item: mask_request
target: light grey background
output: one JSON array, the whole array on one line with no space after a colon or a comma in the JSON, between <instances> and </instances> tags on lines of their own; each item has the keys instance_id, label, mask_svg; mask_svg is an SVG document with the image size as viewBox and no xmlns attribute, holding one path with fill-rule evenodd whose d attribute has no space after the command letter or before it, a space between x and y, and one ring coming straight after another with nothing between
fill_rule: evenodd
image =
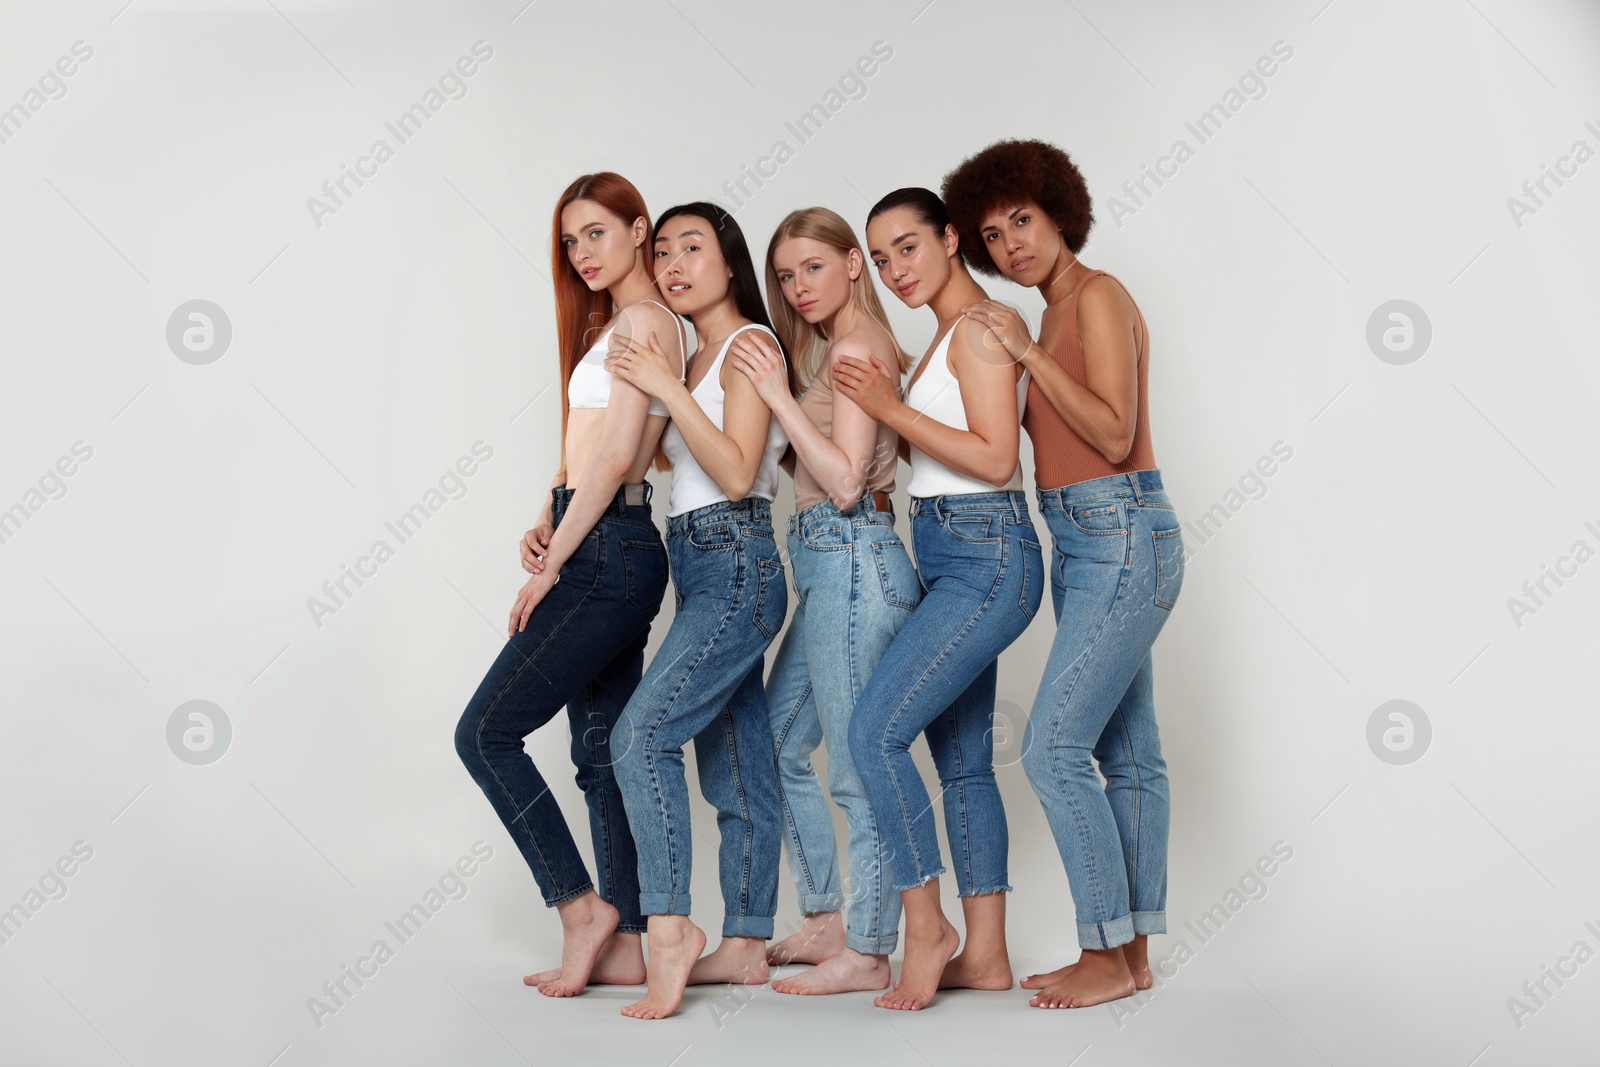
<instances>
[{"instance_id":1,"label":"light grey background","mask_svg":"<svg viewBox=\"0 0 1600 1067\"><path fill-rule=\"evenodd\" d=\"M1600 159L1517 219L1506 201L1581 140L1600 150L1600 9L1579 0L973 3L498 2L450 5L101 2L4 6L0 109L19 102L78 40L93 53L1 146L0 509L13 507L80 441L93 453L0 547L2 908L19 903L78 841L93 854L0 948L0 1061L31 1064L748 1063L779 1057L862 1063L1532 1064L1573 1062L1600 998L1600 961L1532 1000L1522 989L1582 941L1600 951L1595 835L1600 562L1586 562L1518 625L1507 602L1600 524L1594 456ZM784 212L820 202L860 225L871 200L902 184L933 185L963 157L1002 136L1042 137L1069 149L1089 180L1099 220L1083 258L1126 281L1150 320L1153 447L1175 504L1189 523L1219 504L1226 524L1192 548L1183 596L1156 648L1159 711L1174 792L1168 936L1152 940L1153 959L1194 951L1155 992L1115 1009L1035 1012L1023 992L950 995L916 1016L875 1011L869 996L811 999L693 989L675 1020L645 1025L616 1015L631 989L548 1003L518 977L556 960L560 933L515 849L452 752L454 721L498 649L520 571L515 547L554 471L558 414L547 226L555 196L579 172L614 168L637 182L652 210L713 195L785 139L795 153L737 213L758 255ZM1000 759L1012 834L1010 939L1019 976L1075 956L1065 877L1016 751L1053 627L1045 613L1002 659ZM494 856L337 1014L314 1024L307 1004L480 839ZM233 729L223 758L194 766L168 749L168 718L188 700L215 701ZM232 344L208 366L180 361L165 340L174 309L201 298L224 309ZM1368 318L1392 299L1423 308L1433 336L1421 360L1392 366L1367 346ZM1368 746L1369 718L1391 699L1415 702L1433 727L1423 758L1396 766ZM480 39L494 54L407 144L384 130ZM881 39L894 54L807 144L785 129ZM405 545L384 530L480 439L494 453ZM1293 54L1205 145L1185 129L1280 40ZM1294 854L1204 945L1187 930L1281 840ZM319 628L306 602L381 537L396 553ZM318 227L306 203L382 136L396 155ZM560 721L529 743L584 837ZM1141 205L1119 190L1182 137L1196 153ZM1252 500L1227 495L1279 440L1294 451ZM933 323L884 297L904 345L920 353ZM701 835L694 892L715 927L715 865ZM990 292L1037 312L1038 296L986 279ZM779 927L796 919L786 869Z\"/></svg>"}]
</instances>

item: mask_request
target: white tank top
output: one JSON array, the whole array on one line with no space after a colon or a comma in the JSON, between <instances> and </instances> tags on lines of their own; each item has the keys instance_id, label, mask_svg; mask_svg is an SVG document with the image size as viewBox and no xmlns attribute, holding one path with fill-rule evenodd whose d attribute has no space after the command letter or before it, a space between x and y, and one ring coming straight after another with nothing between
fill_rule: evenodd
<instances>
[{"instance_id":1,"label":"white tank top","mask_svg":"<svg viewBox=\"0 0 1600 1067\"><path fill-rule=\"evenodd\" d=\"M694 457L675 422L669 424L662 437L662 446L673 467L668 516L674 517L729 498L711 477L706 474ZM749 324L733 332L723 344L713 363L691 395L718 430L723 429L725 396L719 378L725 355L734 337L745 330L758 328L777 340L771 331L758 324ZM775 415L770 420L766 445L748 496L771 501L775 498L778 481L779 459L788 445L788 439Z\"/></svg>"},{"instance_id":2,"label":"white tank top","mask_svg":"<svg viewBox=\"0 0 1600 1067\"><path fill-rule=\"evenodd\" d=\"M948 357L950 341L960 320L960 316L926 359L929 364L907 391L905 402L909 407L943 424L962 430L969 430L959 383L950 371ZM1008 483L999 487L989 482L957 472L942 464L912 444L910 450L911 477L906 491L913 497L923 497L1019 490L1023 487L1020 460ZM1025 407L1030 375L1025 369L1016 385L1018 425Z\"/></svg>"},{"instance_id":3,"label":"white tank top","mask_svg":"<svg viewBox=\"0 0 1600 1067\"><path fill-rule=\"evenodd\" d=\"M605 409L608 405L613 375L603 366L609 350L609 341L616 328L615 321L586 353L574 369L567 388L568 409ZM688 354L684 329L678 316L655 300L644 300L668 311L678 328L680 335L680 350L686 363ZM652 397L648 411L650 415L669 416L669 411L660 399Z\"/></svg>"}]
</instances>

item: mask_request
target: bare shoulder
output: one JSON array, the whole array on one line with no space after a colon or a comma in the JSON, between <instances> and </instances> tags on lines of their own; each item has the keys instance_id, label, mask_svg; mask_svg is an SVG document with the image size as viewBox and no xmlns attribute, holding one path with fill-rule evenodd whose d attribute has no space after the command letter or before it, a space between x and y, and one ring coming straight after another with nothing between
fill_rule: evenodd
<instances>
[{"instance_id":1,"label":"bare shoulder","mask_svg":"<svg viewBox=\"0 0 1600 1067\"><path fill-rule=\"evenodd\" d=\"M1137 308L1129 292L1119 280L1107 274L1100 274L1085 280L1079 300L1079 312L1080 320L1085 318L1116 323L1125 322L1131 324L1139 318Z\"/></svg>"},{"instance_id":2,"label":"bare shoulder","mask_svg":"<svg viewBox=\"0 0 1600 1067\"><path fill-rule=\"evenodd\" d=\"M965 369L980 370L992 367L1014 367L1017 362L984 323L971 316L962 316L953 327L948 351L952 373L959 379Z\"/></svg>"},{"instance_id":3,"label":"bare shoulder","mask_svg":"<svg viewBox=\"0 0 1600 1067\"><path fill-rule=\"evenodd\" d=\"M641 300L625 307L619 311L616 321L628 335L641 341L653 332L664 351L675 354L680 347L679 334L676 318L668 309L650 300Z\"/></svg>"},{"instance_id":4,"label":"bare shoulder","mask_svg":"<svg viewBox=\"0 0 1600 1067\"><path fill-rule=\"evenodd\" d=\"M851 329L830 342L827 349L829 357L848 356L868 363L870 356L875 356L887 366L896 370L898 363L892 340L886 331L877 322L864 318Z\"/></svg>"}]
</instances>

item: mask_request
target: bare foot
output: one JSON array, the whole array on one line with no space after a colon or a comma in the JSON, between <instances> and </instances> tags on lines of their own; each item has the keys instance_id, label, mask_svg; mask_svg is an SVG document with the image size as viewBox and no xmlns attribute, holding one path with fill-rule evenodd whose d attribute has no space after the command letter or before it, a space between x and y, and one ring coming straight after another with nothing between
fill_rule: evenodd
<instances>
[{"instance_id":1,"label":"bare foot","mask_svg":"<svg viewBox=\"0 0 1600 1067\"><path fill-rule=\"evenodd\" d=\"M805 915L800 930L768 948L767 955L768 964L779 966L792 963L818 964L838 954L844 947L844 928L841 912L835 911Z\"/></svg>"},{"instance_id":2,"label":"bare foot","mask_svg":"<svg viewBox=\"0 0 1600 1067\"><path fill-rule=\"evenodd\" d=\"M1132 995L1137 989L1122 949L1118 947L1104 950L1084 949L1078 962L1067 975L1034 995L1029 1001L1032 1006L1044 1008L1085 1007Z\"/></svg>"},{"instance_id":3,"label":"bare foot","mask_svg":"<svg viewBox=\"0 0 1600 1067\"><path fill-rule=\"evenodd\" d=\"M929 934L907 928L905 956L899 980L895 982L892 991L875 998L874 1004L879 1007L901 1010L919 1010L932 1002L942 973L959 945L959 936L955 928L940 914L939 921L942 927Z\"/></svg>"},{"instance_id":4,"label":"bare foot","mask_svg":"<svg viewBox=\"0 0 1600 1067\"><path fill-rule=\"evenodd\" d=\"M621 1009L622 1014L639 1019L661 1019L677 1012L691 969L705 947L706 935L684 915L654 915L648 919L649 955L647 973L648 992L645 998Z\"/></svg>"},{"instance_id":5,"label":"bare foot","mask_svg":"<svg viewBox=\"0 0 1600 1067\"><path fill-rule=\"evenodd\" d=\"M938 988L967 988L985 990L1009 990L1013 983L1013 976L1007 956L986 954L981 958L975 958L970 941L965 950L950 960L940 977Z\"/></svg>"},{"instance_id":6,"label":"bare foot","mask_svg":"<svg viewBox=\"0 0 1600 1067\"><path fill-rule=\"evenodd\" d=\"M688 976L688 984L730 983L735 984L765 984L769 976L765 939L752 937L724 937L716 949L695 962Z\"/></svg>"},{"instance_id":7,"label":"bare foot","mask_svg":"<svg viewBox=\"0 0 1600 1067\"><path fill-rule=\"evenodd\" d=\"M645 982L647 975L640 934L635 933L614 933L607 941L588 976L588 985L639 985ZM538 984L540 992L547 996L570 996L580 992L581 988L566 991L570 986L563 980L561 972L554 972L554 977Z\"/></svg>"},{"instance_id":8,"label":"bare foot","mask_svg":"<svg viewBox=\"0 0 1600 1067\"><path fill-rule=\"evenodd\" d=\"M1121 947L1137 989L1146 990L1153 986L1153 977L1148 961L1147 947L1148 935L1136 935L1134 939ZM1019 984L1022 988L1035 989L1044 989L1066 978L1078 964L1076 961L1049 972L1043 972L1025 977Z\"/></svg>"},{"instance_id":9,"label":"bare foot","mask_svg":"<svg viewBox=\"0 0 1600 1067\"><path fill-rule=\"evenodd\" d=\"M1153 975L1148 962L1148 935L1135 935L1134 939L1121 947L1137 989L1142 990L1150 989L1153 984Z\"/></svg>"},{"instance_id":10,"label":"bare foot","mask_svg":"<svg viewBox=\"0 0 1600 1067\"><path fill-rule=\"evenodd\" d=\"M537 986L546 982L559 978L561 974L561 969L558 968L524 976L524 984L530 986Z\"/></svg>"},{"instance_id":11,"label":"bare foot","mask_svg":"<svg viewBox=\"0 0 1600 1067\"><path fill-rule=\"evenodd\" d=\"M539 986L541 992L548 996L572 996L581 991L588 982L596 962L615 930L619 916L615 908L591 891L557 906L563 926L562 967L553 975L543 971L543 981L524 978L525 983Z\"/></svg>"},{"instance_id":12,"label":"bare foot","mask_svg":"<svg viewBox=\"0 0 1600 1067\"><path fill-rule=\"evenodd\" d=\"M887 955L869 955L845 947L837 954L818 965L791 977L774 981L771 986L776 992L803 995L833 994L887 988L890 980L890 968Z\"/></svg>"}]
</instances>

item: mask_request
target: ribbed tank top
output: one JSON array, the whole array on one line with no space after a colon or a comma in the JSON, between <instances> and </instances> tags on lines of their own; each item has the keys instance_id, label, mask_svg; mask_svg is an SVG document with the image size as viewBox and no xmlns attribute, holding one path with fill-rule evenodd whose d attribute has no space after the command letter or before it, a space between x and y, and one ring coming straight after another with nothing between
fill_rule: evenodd
<instances>
[{"instance_id":1,"label":"ribbed tank top","mask_svg":"<svg viewBox=\"0 0 1600 1067\"><path fill-rule=\"evenodd\" d=\"M675 517L710 504L728 500L727 496L712 478L706 474L694 457L674 421L668 425L662 436L662 446L673 467L668 516ZM725 355L733 339L745 330L758 329L777 339L767 328L753 323L734 331L724 342L715 359L691 394L712 423L720 430L724 425L724 394L719 378ZM776 417L771 417L769 425L767 441L748 497L773 501L778 481L779 459L788 445L788 439Z\"/></svg>"},{"instance_id":2,"label":"ribbed tank top","mask_svg":"<svg viewBox=\"0 0 1600 1067\"><path fill-rule=\"evenodd\" d=\"M1035 459L1035 480L1039 489L1051 489L1110 475L1157 468L1152 449L1148 415L1148 328L1136 302L1140 342L1137 360L1137 402L1133 446L1121 463L1111 464L1099 451L1077 434L1060 416L1036 382L1031 383L1023 425L1032 440ZM1085 276L1067 297L1060 332L1051 355L1078 384L1086 384L1084 354L1078 336L1078 302L1088 280L1101 275L1121 285L1121 281L1104 271L1096 270Z\"/></svg>"},{"instance_id":3,"label":"ribbed tank top","mask_svg":"<svg viewBox=\"0 0 1600 1067\"><path fill-rule=\"evenodd\" d=\"M959 382L948 367L948 351L951 339L961 320L959 316L934 350L925 357L927 367L912 383L904 399L908 406L931 419L960 430L969 430ZM1023 488L1020 461L1006 485L1000 486L955 471L942 464L912 444L909 449L912 474L907 490L911 497L924 497L1017 490ZM1019 421L1027 403L1030 375L1025 370L1017 383L1016 393Z\"/></svg>"},{"instance_id":4,"label":"ribbed tank top","mask_svg":"<svg viewBox=\"0 0 1600 1067\"><path fill-rule=\"evenodd\" d=\"M589 349L574 368L567 385L568 410L603 409L608 406L613 375L604 367L609 350L609 340L617 328L614 322ZM680 336L680 351L685 362L685 374L687 360L686 335L679 317L657 301L645 300L667 311L677 326ZM651 397L648 411L650 415L669 416L669 411L659 398ZM679 381L685 380L680 374Z\"/></svg>"},{"instance_id":5,"label":"ribbed tank top","mask_svg":"<svg viewBox=\"0 0 1600 1067\"><path fill-rule=\"evenodd\" d=\"M831 373L836 356L831 352L826 354L813 379L799 401L800 408L827 439L832 440L833 401L835 396ZM868 462L864 495L877 491L893 493L898 463L897 434L887 423L879 422L874 448ZM827 499L828 495L797 454L794 471L795 507L796 513Z\"/></svg>"}]
</instances>

